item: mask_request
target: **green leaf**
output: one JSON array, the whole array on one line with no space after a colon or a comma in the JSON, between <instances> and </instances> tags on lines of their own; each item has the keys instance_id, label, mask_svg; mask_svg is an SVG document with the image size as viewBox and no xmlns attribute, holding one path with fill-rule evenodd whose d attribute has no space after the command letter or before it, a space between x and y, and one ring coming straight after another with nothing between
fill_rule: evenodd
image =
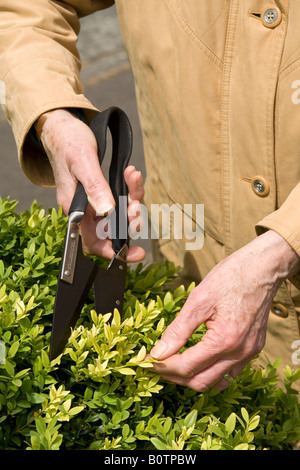
<instances>
[{"instance_id":1,"label":"green leaf","mask_svg":"<svg viewBox=\"0 0 300 470\"><path fill-rule=\"evenodd\" d=\"M188 429L189 428L196 424L198 412L196 409L194 409L185 417L184 422L184 427L185 425Z\"/></svg>"},{"instance_id":2,"label":"green leaf","mask_svg":"<svg viewBox=\"0 0 300 470\"><path fill-rule=\"evenodd\" d=\"M8 351L8 354L7 352L8 357L14 357L16 354L18 350L20 345L19 341L15 341L11 346Z\"/></svg>"},{"instance_id":3,"label":"green leaf","mask_svg":"<svg viewBox=\"0 0 300 470\"><path fill-rule=\"evenodd\" d=\"M40 450L40 445L41 445L40 441L40 437L38 433L35 432L31 432L30 434L31 444L33 450Z\"/></svg>"},{"instance_id":4,"label":"green leaf","mask_svg":"<svg viewBox=\"0 0 300 470\"><path fill-rule=\"evenodd\" d=\"M215 425L210 425L209 428L211 431L219 437L223 438L227 436L225 434L224 432L219 426Z\"/></svg>"},{"instance_id":5,"label":"green leaf","mask_svg":"<svg viewBox=\"0 0 300 470\"><path fill-rule=\"evenodd\" d=\"M126 367L121 367L123 368L119 368L118 371L119 372L124 375L134 375L136 374L134 370L132 368Z\"/></svg>"},{"instance_id":6,"label":"green leaf","mask_svg":"<svg viewBox=\"0 0 300 470\"><path fill-rule=\"evenodd\" d=\"M41 357L42 363L45 368L49 367L50 363L49 357L46 351L44 350L42 350L41 353Z\"/></svg>"},{"instance_id":7,"label":"green leaf","mask_svg":"<svg viewBox=\"0 0 300 470\"><path fill-rule=\"evenodd\" d=\"M42 418L43 417L37 417L35 421L37 432L38 430L39 435L41 435L45 434L46 430L46 424Z\"/></svg>"},{"instance_id":8,"label":"green leaf","mask_svg":"<svg viewBox=\"0 0 300 470\"><path fill-rule=\"evenodd\" d=\"M168 448L165 442L161 441L159 438L153 437L155 438L151 438L150 440L155 447L156 449L161 450L167 450Z\"/></svg>"},{"instance_id":9,"label":"green leaf","mask_svg":"<svg viewBox=\"0 0 300 470\"><path fill-rule=\"evenodd\" d=\"M249 449L249 445L246 443L241 443L234 447L234 450L239 450L239 451L243 450L247 450Z\"/></svg>"},{"instance_id":10,"label":"green leaf","mask_svg":"<svg viewBox=\"0 0 300 470\"><path fill-rule=\"evenodd\" d=\"M122 435L123 439L125 439L129 436L130 430L130 428L128 424L127 423L125 424L124 425L122 429Z\"/></svg>"},{"instance_id":11,"label":"green leaf","mask_svg":"<svg viewBox=\"0 0 300 470\"><path fill-rule=\"evenodd\" d=\"M37 393L31 393L26 395L29 401L33 404L40 404L44 402L46 397L41 394Z\"/></svg>"},{"instance_id":12,"label":"green leaf","mask_svg":"<svg viewBox=\"0 0 300 470\"><path fill-rule=\"evenodd\" d=\"M167 417L164 424L163 428L164 430L164 434L167 435L170 430L172 425L172 421L171 417Z\"/></svg>"},{"instance_id":13,"label":"green leaf","mask_svg":"<svg viewBox=\"0 0 300 470\"><path fill-rule=\"evenodd\" d=\"M4 367L5 368L8 375L10 376L14 376L14 367L10 362L9 360L5 360Z\"/></svg>"},{"instance_id":14,"label":"green leaf","mask_svg":"<svg viewBox=\"0 0 300 470\"><path fill-rule=\"evenodd\" d=\"M249 415L247 411L243 406L241 409L241 412L242 416L248 426L249 420Z\"/></svg>"},{"instance_id":15,"label":"green leaf","mask_svg":"<svg viewBox=\"0 0 300 470\"><path fill-rule=\"evenodd\" d=\"M164 302L163 300L164 306L165 306L172 302L173 302L173 297L171 293L172 292L167 292L164 298Z\"/></svg>"},{"instance_id":16,"label":"green leaf","mask_svg":"<svg viewBox=\"0 0 300 470\"><path fill-rule=\"evenodd\" d=\"M15 386L20 387L21 387L22 383L23 382L19 379L14 379L16 378L12 379L12 382Z\"/></svg>"},{"instance_id":17,"label":"green leaf","mask_svg":"<svg viewBox=\"0 0 300 470\"><path fill-rule=\"evenodd\" d=\"M68 413L70 416L74 416L84 410L85 407L82 405L80 406L76 406L72 408L68 411Z\"/></svg>"},{"instance_id":18,"label":"green leaf","mask_svg":"<svg viewBox=\"0 0 300 470\"><path fill-rule=\"evenodd\" d=\"M228 435L232 434L233 430L234 431L236 423L236 417L235 413L231 413L231 414L227 419L225 423L225 428Z\"/></svg>"},{"instance_id":19,"label":"green leaf","mask_svg":"<svg viewBox=\"0 0 300 470\"><path fill-rule=\"evenodd\" d=\"M250 419L248 427L248 431L251 431L255 429L258 425L260 421L260 416L257 415L255 416L254 417Z\"/></svg>"}]
</instances>

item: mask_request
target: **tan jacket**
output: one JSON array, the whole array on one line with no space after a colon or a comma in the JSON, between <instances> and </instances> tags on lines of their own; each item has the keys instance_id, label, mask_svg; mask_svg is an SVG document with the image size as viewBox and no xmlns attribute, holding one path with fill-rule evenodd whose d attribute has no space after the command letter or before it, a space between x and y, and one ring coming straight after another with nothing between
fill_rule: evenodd
<instances>
[{"instance_id":1,"label":"tan jacket","mask_svg":"<svg viewBox=\"0 0 300 470\"><path fill-rule=\"evenodd\" d=\"M185 266L194 267L201 278L223 257L247 243L266 228L274 229L286 239L300 256L300 70L300 0L116 0L123 37L134 74L147 166L147 201L151 203L175 202L181 205L200 203L205 204L205 248L198 253L185 253L179 241L162 244L163 253ZM44 112L54 108L77 107L85 109L88 117L96 110L85 97L79 75L80 63L75 44L79 28L78 18L113 4L111 0L72 0L68 1L28 0L1 0L0 46L1 50L0 77L6 84L7 96L3 108L13 128L21 165L28 177L37 184L53 185L53 177L48 161L26 136L35 120ZM290 343L300 335L296 315L289 313L289 324L281 318L276 319L274 331L280 328ZM288 312L294 312L290 294L296 299L298 292L288 282L279 292L277 302ZM292 280L300 288L300 277Z\"/></svg>"}]
</instances>

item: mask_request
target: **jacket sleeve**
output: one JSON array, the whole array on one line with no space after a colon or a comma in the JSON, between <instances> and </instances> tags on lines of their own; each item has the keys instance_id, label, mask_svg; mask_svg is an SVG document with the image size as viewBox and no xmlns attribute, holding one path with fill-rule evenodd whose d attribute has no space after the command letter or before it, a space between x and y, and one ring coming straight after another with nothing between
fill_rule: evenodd
<instances>
[{"instance_id":1,"label":"jacket sleeve","mask_svg":"<svg viewBox=\"0 0 300 470\"><path fill-rule=\"evenodd\" d=\"M80 79L80 59L76 46L77 37L80 29L80 17L114 4L112 0L74 0L70 1L34 0L1 0L0 40L0 77L2 88L6 94L1 98L3 111L12 128L16 143L21 167L29 179L36 184L43 186L54 186L54 180L51 167L45 154L30 136L30 131L35 121L45 112L60 108L81 108L88 122L97 111L84 95L83 85Z\"/></svg>"},{"instance_id":2,"label":"jacket sleeve","mask_svg":"<svg viewBox=\"0 0 300 470\"><path fill-rule=\"evenodd\" d=\"M256 226L256 232L258 236L267 230L273 230L279 234L285 239L298 255L300 258L300 229L298 213L299 209L300 193L300 182L292 191L280 207L280 208L262 219ZM300 273L289 280L292 282L300 290Z\"/></svg>"}]
</instances>

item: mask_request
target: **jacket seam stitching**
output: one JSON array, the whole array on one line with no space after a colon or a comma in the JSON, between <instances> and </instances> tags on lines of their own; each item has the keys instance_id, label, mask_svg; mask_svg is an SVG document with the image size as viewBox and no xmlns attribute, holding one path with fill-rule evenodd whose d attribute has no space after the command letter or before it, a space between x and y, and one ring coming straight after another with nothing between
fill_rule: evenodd
<instances>
[{"instance_id":1,"label":"jacket seam stitching","mask_svg":"<svg viewBox=\"0 0 300 470\"><path fill-rule=\"evenodd\" d=\"M222 173L221 196L224 225L224 233L226 250L228 254L232 251L230 215L230 196L228 193L228 189L230 182L230 159L229 136L229 117L230 111L229 107L230 91L230 87L232 67L233 55L237 32L236 25L239 7L238 2L232 1L229 12L228 26L225 45L224 58L224 63L221 87L221 137Z\"/></svg>"},{"instance_id":2,"label":"jacket seam stitching","mask_svg":"<svg viewBox=\"0 0 300 470\"><path fill-rule=\"evenodd\" d=\"M224 245L224 239L221 238L223 237L220 237L218 225L211 219L205 215L205 220L208 221L216 227L216 230L212 230L208 229L205 223L205 232L212 238L219 243L223 245ZM166 194L170 201L174 204L178 204L176 200L169 192L166 188L165 186L164 189L166 193ZM159 174L157 177L161 185L162 184L163 186L163 182ZM197 223L196 219L192 216L193 223ZM184 213L184 211L182 208L182 212Z\"/></svg>"},{"instance_id":3,"label":"jacket seam stitching","mask_svg":"<svg viewBox=\"0 0 300 470\"><path fill-rule=\"evenodd\" d=\"M194 31L189 25L184 18L180 12L171 5L170 0L167 0L167 3L174 16L177 23L184 31L192 41L204 54L208 58L220 69L222 69L223 62L210 48Z\"/></svg>"},{"instance_id":4,"label":"jacket seam stitching","mask_svg":"<svg viewBox=\"0 0 300 470\"><path fill-rule=\"evenodd\" d=\"M269 76L268 81L270 84L269 91L266 102L265 116L266 148L266 166L268 174L268 178L270 178L274 184L275 189L276 187L275 202L278 195L277 178L278 174L275 144L274 114L276 103L276 91L278 80L278 73L276 73L276 80L274 79L276 62L273 59L269 72ZM282 42L279 37L274 36L273 40L274 50L274 57L278 57L282 48Z\"/></svg>"},{"instance_id":5,"label":"jacket seam stitching","mask_svg":"<svg viewBox=\"0 0 300 470\"><path fill-rule=\"evenodd\" d=\"M279 76L279 81L281 81L291 74L293 71L299 67L300 67L300 57L299 57L294 60L288 65L283 69L280 71Z\"/></svg>"}]
</instances>

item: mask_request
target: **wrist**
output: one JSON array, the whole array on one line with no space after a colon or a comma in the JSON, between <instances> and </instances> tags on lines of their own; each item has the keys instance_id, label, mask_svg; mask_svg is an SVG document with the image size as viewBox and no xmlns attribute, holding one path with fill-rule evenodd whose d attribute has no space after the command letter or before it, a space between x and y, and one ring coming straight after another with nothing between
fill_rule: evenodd
<instances>
[{"instance_id":1,"label":"wrist","mask_svg":"<svg viewBox=\"0 0 300 470\"><path fill-rule=\"evenodd\" d=\"M60 108L62 109L58 109L52 110L42 114L36 121L34 125L37 139L41 142L42 140L43 133L46 123L58 123L67 118L72 118L79 119L84 121L83 113L79 110L71 108L67 109Z\"/></svg>"},{"instance_id":2,"label":"wrist","mask_svg":"<svg viewBox=\"0 0 300 470\"><path fill-rule=\"evenodd\" d=\"M300 258L288 242L283 237L273 230L269 230L256 239L262 251L262 256L264 256L265 263L277 282L282 282L292 276L297 274L300 270Z\"/></svg>"},{"instance_id":3,"label":"wrist","mask_svg":"<svg viewBox=\"0 0 300 470\"><path fill-rule=\"evenodd\" d=\"M44 125L47 120L51 114L55 113L58 110L54 110L42 114L36 121L34 124L34 126L36 134L37 139L41 142L41 138L43 130Z\"/></svg>"}]
</instances>

